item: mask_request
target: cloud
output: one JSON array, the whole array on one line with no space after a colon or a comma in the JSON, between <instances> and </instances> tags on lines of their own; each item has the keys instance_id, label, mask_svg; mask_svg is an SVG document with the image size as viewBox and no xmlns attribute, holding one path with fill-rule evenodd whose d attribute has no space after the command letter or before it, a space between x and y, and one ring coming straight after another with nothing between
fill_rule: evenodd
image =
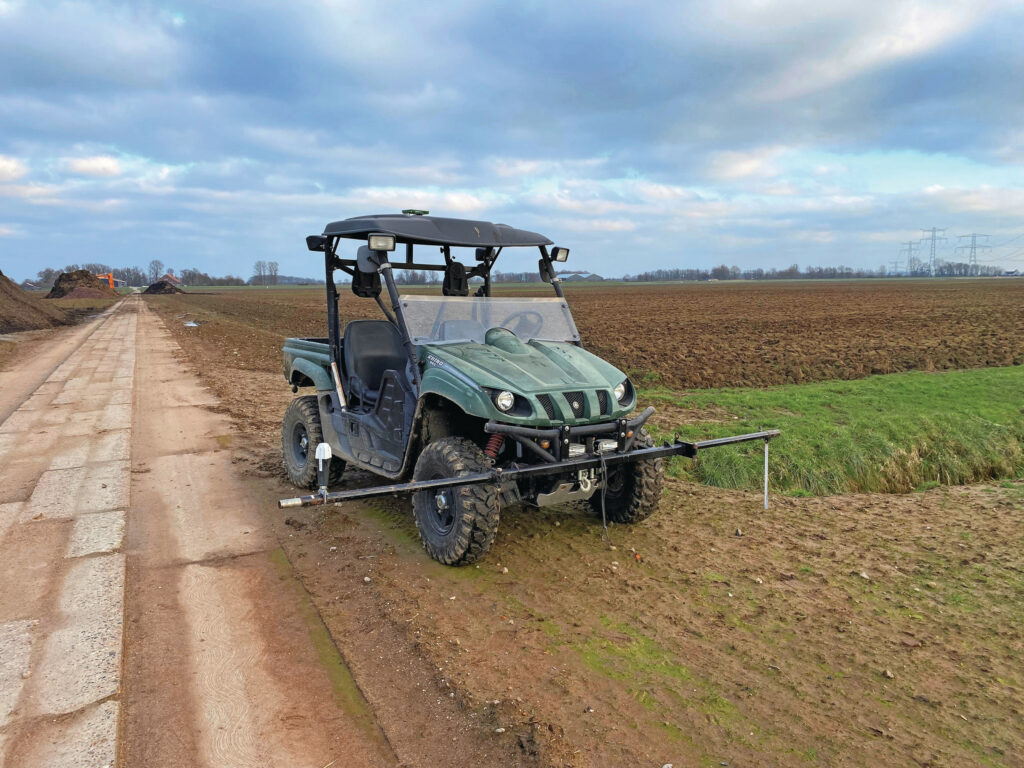
<instances>
[{"instance_id":1,"label":"cloud","mask_svg":"<svg viewBox=\"0 0 1024 768\"><path fill-rule=\"evenodd\" d=\"M161 20L159 13L151 13L144 5L76 0L34 0L21 3L6 2L0 15L0 85L9 91L30 86L60 93L71 87L92 91L116 87L140 88L166 84L185 63L172 31L173 26Z\"/></svg>"},{"instance_id":2,"label":"cloud","mask_svg":"<svg viewBox=\"0 0 1024 768\"><path fill-rule=\"evenodd\" d=\"M784 151L783 147L771 146L745 151L739 151L727 150L714 153L709 164L709 172L712 177L721 180L730 180L746 178L754 176L761 177L769 177L777 175L778 170L771 162Z\"/></svg>"},{"instance_id":3,"label":"cloud","mask_svg":"<svg viewBox=\"0 0 1024 768\"><path fill-rule=\"evenodd\" d=\"M122 172L121 165L117 157L106 155L90 156L91 157L67 158L63 164L66 169L72 173L89 176L106 177L120 176Z\"/></svg>"},{"instance_id":4,"label":"cloud","mask_svg":"<svg viewBox=\"0 0 1024 768\"><path fill-rule=\"evenodd\" d=\"M131 264L144 251L172 265L246 274L251 260L273 258L290 274L319 274L301 242L331 219L418 206L435 213L497 220L547 233L600 273L622 272L622 254L630 253L630 270L728 262L763 267L837 260L874 267L898 247L879 238L932 225L1013 236L1023 230L1024 105L1018 93L1024 62L1016 31L1024 26L1024 6L1000 0L939 4L900 0L880 5L854 0L723 0L715 4L638 0L627 9L604 3L466 5L458 2L374 4L361 0L297 0L289 5L257 0L245 6L180 0L172 7L107 0L0 0L0 193L5 224L82 259ZM0 245L0 265L15 272L20 263L7 241Z\"/></svg>"},{"instance_id":5,"label":"cloud","mask_svg":"<svg viewBox=\"0 0 1024 768\"><path fill-rule=\"evenodd\" d=\"M871 70L881 68L901 60L924 55L949 42L952 38L965 35L979 18L977 8L968 3L941 5L913 0L868 6L858 3L841 3L821 5L811 11L804 3L783 3L791 9L809 13L812 23L815 18L844 25L849 31L841 42L822 55L818 46L798 51L789 64L765 79L757 96L767 102L794 99L844 83ZM865 9L871 13L869 19L863 16Z\"/></svg>"},{"instance_id":6,"label":"cloud","mask_svg":"<svg viewBox=\"0 0 1024 768\"><path fill-rule=\"evenodd\" d=\"M22 177L27 173L27 169L24 163L18 158L2 155L0 155L0 182L8 182L16 180Z\"/></svg>"}]
</instances>

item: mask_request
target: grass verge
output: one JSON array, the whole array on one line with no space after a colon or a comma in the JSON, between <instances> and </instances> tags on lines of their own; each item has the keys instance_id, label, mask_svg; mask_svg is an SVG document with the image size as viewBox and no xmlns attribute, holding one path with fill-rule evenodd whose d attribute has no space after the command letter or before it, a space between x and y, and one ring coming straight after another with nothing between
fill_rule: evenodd
<instances>
[{"instance_id":1,"label":"grass verge","mask_svg":"<svg viewBox=\"0 0 1024 768\"><path fill-rule=\"evenodd\" d=\"M703 439L776 428L784 433L771 444L770 481L774 490L797 495L828 495L849 492L908 492L937 485L960 484L1024 476L1024 367L1016 366L935 373L915 372L872 377L854 381L837 381L756 389L728 389L682 392L646 388L640 399L656 406L668 404L693 413L715 413L716 419L673 424L664 418L651 427L657 439L668 439L674 433L685 439ZM759 489L763 476L761 442L713 449L701 454L695 462L675 460L671 471L708 485L744 489Z\"/></svg>"}]
</instances>

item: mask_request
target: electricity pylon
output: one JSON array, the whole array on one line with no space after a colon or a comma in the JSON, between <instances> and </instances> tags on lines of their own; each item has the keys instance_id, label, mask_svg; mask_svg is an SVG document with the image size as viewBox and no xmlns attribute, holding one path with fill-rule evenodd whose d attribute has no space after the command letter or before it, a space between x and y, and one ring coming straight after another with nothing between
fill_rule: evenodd
<instances>
[{"instance_id":1,"label":"electricity pylon","mask_svg":"<svg viewBox=\"0 0 1024 768\"><path fill-rule=\"evenodd\" d=\"M956 247L957 252L968 250L968 256L969 274L974 275L978 274L977 253L978 249L990 249L991 246L983 244L979 245L977 241L980 238L988 238L988 235L976 233L958 236L961 239L970 238L970 244Z\"/></svg>"},{"instance_id":2,"label":"electricity pylon","mask_svg":"<svg viewBox=\"0 0 1024 768\"><path fill-rule=\"evenodd\" d=\"M899 255L906 255L907 271L908 275L913 276L918 272L920 268L919 261L916 255L920 244L916 241L908 241L901 244L903 247Z\"/></svg>"},{"instance_id":3,"label":"electricity pylon","mask_svg":"<svg viewBox=\"0 0 1024 768\"><path fill-rule=\"evenodd\" d=\"M938 264L936 254L936 245L938 240L945 240L945 237L938 237L937 233L946 231L945 228L939 228L933 227L929 229L922 229L922 232L927 234L930 233L930 237L922 238L922 242L926 241L930 241L930 249L929 270L931 275L934 276L938 274Z\"/></svg>"}]
</instances>

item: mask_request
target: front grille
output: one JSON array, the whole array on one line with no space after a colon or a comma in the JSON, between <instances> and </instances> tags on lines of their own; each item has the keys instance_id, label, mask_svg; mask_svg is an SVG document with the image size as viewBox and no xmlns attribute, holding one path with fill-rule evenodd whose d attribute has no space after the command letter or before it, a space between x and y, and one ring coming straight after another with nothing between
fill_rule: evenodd
<instances>
[{"instance_id":1,"label":"front grille","mask_svg":"<svg viewBox=\"0 0 1024 768\"><path fill-rule=\"evenodd\" d=\"M608 392L604 390L598 390L596 392L601 414L606 415L610 413L609 400Z\"/></svg>"},{"instance_id":2,"label":"front grille","mask_svg":"<svg viewBox=\"0 0 1024 768\"><path fill-rule=\"evenodd\" d=\"M555 419L555 412L554 405L550 396L546 394L539 394L537 397L546 414L548 419Z\"/></svg>"},{"instance_id":3,"label":"front grille","mask_svg":"<svg viewBox=\"0 0 1024 768\"><path fill-rule=\"evenodd\" d=\"M584 415L585 397L582 391L565 392L564 395L570 406L573 414L576 417L580 417Z\"/></svg>"}]
</instances>

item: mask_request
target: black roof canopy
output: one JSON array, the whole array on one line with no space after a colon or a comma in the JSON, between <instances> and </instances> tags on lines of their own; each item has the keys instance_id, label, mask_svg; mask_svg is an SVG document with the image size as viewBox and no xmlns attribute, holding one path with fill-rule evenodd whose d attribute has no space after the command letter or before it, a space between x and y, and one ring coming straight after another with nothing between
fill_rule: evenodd
<instances>
[{"instance_id":1,"label":"black roof canopy","mask_svg":"<svg viewBox=\"0 0 1024 768\"><path fill-rule=\"evenodd\" d=\"M357 239L362 239L373 233L393 234L400 243L447 245L466 247L539 246L552 244L551 240L540 234L489 222L411 214L382 214L358 217L332 222L325 227L323 235Z\"/></svg>"}]
</instances>

